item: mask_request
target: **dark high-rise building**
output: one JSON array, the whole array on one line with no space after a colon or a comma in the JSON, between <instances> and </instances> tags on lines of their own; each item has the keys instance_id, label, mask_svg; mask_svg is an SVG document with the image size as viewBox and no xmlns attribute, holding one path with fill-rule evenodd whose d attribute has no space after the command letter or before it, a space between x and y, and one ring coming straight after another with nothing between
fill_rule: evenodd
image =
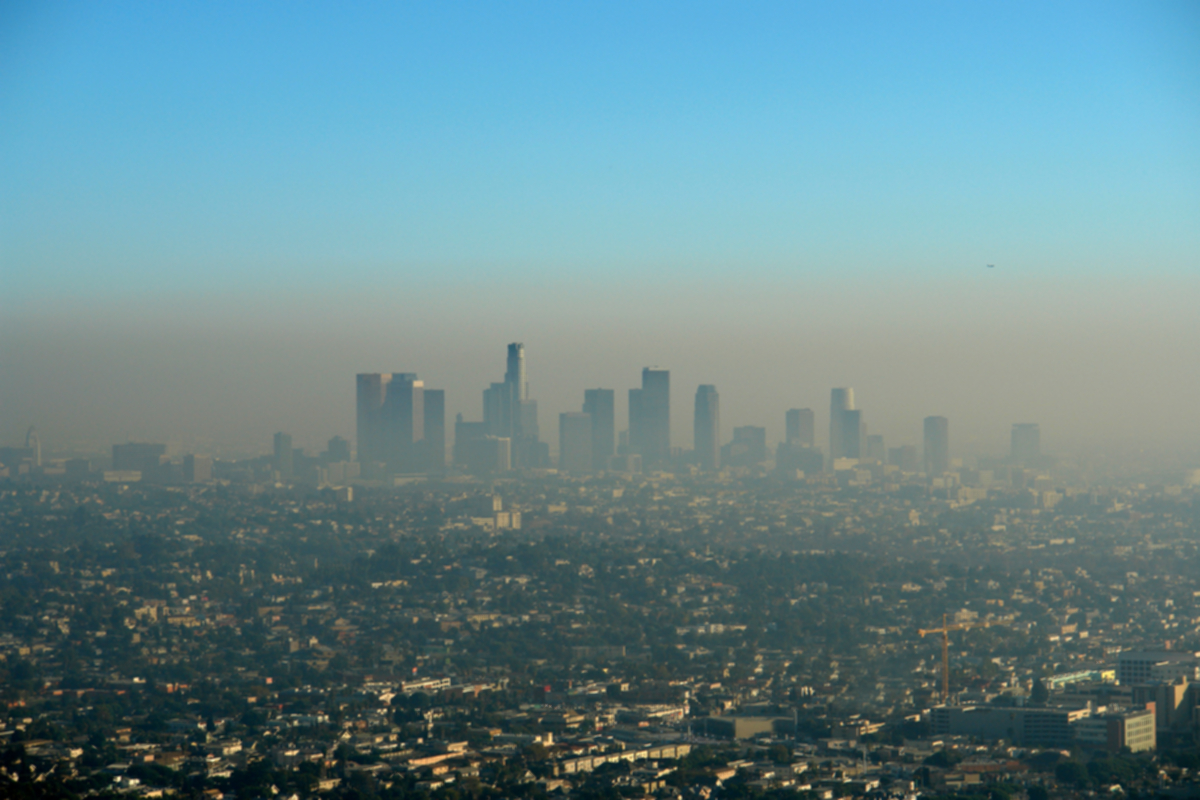
<instances>
[{"instance_id":1,"label":"dark high-rise building","mask_svg":"<svg viewBox=\"0 0 1200 800\"><path fill-rule=\"evenodd\" d=\"M815 446L815 419L813 409L791 409L786 412L786 430L785 443L810 448Z\"/></svg>"},{"instance_id":2,"label":"dark high-rise building","mask_svg":"<svg viewBox=\"0 0 1200 800\"><path fill-rule=\"evenodd\" d=\"M361 373L356 376L356 432L358 461L367 464L385 462L383 409L392 375L388 373Z\"/></svg>"},{"instance_id":3,"label":"dark high-rise building","mask_svg":"<svg viewBox=\"0 0 1200 800\"><path fill-rule=\"evenodd\" d=\"M507 437L486 436L465 440L462 450L463 456L463 465L472 473L482 475L506 471L512 468L511 455L512 440Z\"/></svg>"},{"instance_id":4,"label":"dark high-rise building","mask_svg":"<svg viewBox=\"0 0 1200 800\"><path fill-rule=\"evenodd\" d=\"M489 435L487 424L483 422L466 422L460 412L456 417L454 432L453 457L453 462L459 466L469 467L472 443Z\"/></svg>"},{"instance_id":5,"label":"dark high-rise building","mask_svg":"<svg viewBox=\"0 0 1200 800\"><path fill-rule=\"evenodd\" d=\"M415 373L364 373L357 375L357 458L362 464L383 465L392 472L419 472L430 468L437 469L444 465L445 437L444 390L427 390ZM435 455L439 440L442 454L440 461ZM427 394L429 398L430 420L426 419ZM427 433L435 438L427 441Z\"/></svg>"},{"instance_id":6,"label":"dark high-rise building","mask_svg":"<svg viewBox=\"0 0 1200 800\"><path fill-rule=\"evenodd\" d=\"M949 442L948 419L942 416L931 416L924 419L924 449L923 462L925 473L931 477L939 477L949 469Z\"/></svg>"},{"instance_id":7,"label":"dark high-rise building","mask_svg":"<svg viewBox=\"0 0 1200 800\"><path fill-rule=\"evenodd\" d=\"M615 428L615 414L614 391L610 389L585 389L583 412L590 415L592 428L592 451L593 469L603 470L608 468L610 460L614 454Z\"/></svg>"},{"instance_id":8,"label":"dark high-rise building","mask_svg":"<svg viewBox=\"0 0 1200 800\"><path fill-rule=\"evenodd\" d=\"M489 435L511 435L512 429L512 420L510 386L502 382L493 382L483 393L483 422Z\"/></svg>"},{"instance_id":9,"label":"dark high-rise building","mask_svg":"<svg viewBox=\"0 0 1200 800\"><path fill-rule=\"evenodd\" d=\"M729 466L741 466L750 467L761 463L767 460L766 431L764 427L756 426L742 426L733 428L733 440L722 448L722 463Z\"/></svg>"},{"instance_id":10,"label":"dark high-rise building","mask_svg":"<svg viewBox=\"0 0 1200 800\"><path fill-rule=\"evenodd\" d=\"M488 474L500 471L505 471L511 468L511 439L507 437L497 437L489 434L485 422L464 422L461 413L456 418L453 452L455 464L460 466L475 474Z\"/></svg>"},{"instance_id":11,"label":"dark high-rise building","mask_svg":"<svg viewBox=\"0 0 1200 800\"><path fill-rule=\"evenodd\" d=\"M522 343L510 343L507 349L506 370L503 382L493 383L484 393L484 419L491 435L518 438L526 434L524 428L530 413L521 407L529 400L524 348ZM536 407L534 405L533 422L536 427Z\"/></svg>"},{"instance_id":12,"label":"dark high-rise building","mask_svg":"<svg viewBox=\"0 0 1200 800\"><path fill-rule=\"evenodd\" d=\"M538 408L536 400L524 399L517 404L515 418L515 433L518 439L536 442L539 440Z\"/></svg>"},{"instance_id":13,"label":"dark high-rise building","mask_svg":"<svg viewBox=\"0 0 1200 800\"><path fill-rule=\"evenodd\" d=\"M415 373L392 373L381 411L384 461L391 472L417 472L423 470L424 406L424 384Z\"/></svg>"},{"instance_id":14,"label":"dark high-rise building","mask_svg":"<svg viewBox=\"0 0 1200 800\"><path fill-rule=\"evenodd\" d=\"M586 472L592 470L592 440L593 430L591 417L588 413L574 412L562 412L559 417L559 469L568 472Z\"/></svg>"},{"instance_id":15,"label":"dark high-rise building","mask_svg":"<svg viewBox=\"0 0 1200 800\"><path fill-rule=\"evenodd\" d=\"M294 473L294 451L292 445L292 438L288 433L278 432L274 435L274 469L279 472L281 478L291 478Z\"/></svg>"},{"instance_id":16,"label":"dark high-rise building","mask_svg":"<svg viewBox=\"0 0 1200 800\"><path fill-rule=\"evenodd\" d=\"M445 392L441 390L425 389L423 400L424 457L426 468L439 471L445 467L446 449Z\"/></svg>"},{"instance_id":17,"label":"dark high-rise building","mask_svg":"<svg viewBox=\"0 0 1200 800\"><path fill-rule=\"evenodd\" d=\"M886 462L886 451L884 439L883 435L870 435L866 437L865 455L865 459L882 464Z\"/></svg>"},{"instance_id":18,"label":"dark high-rise building","mask_svg":"<svg viewBox=\"0 0 1200 800\"><path fill-rule=\"evenodd\" d=\"M700 469L708 471L715 471L720 467L719 422L719 395L714 385L699 385L695 395L694 418L694 446Z\"/></svg>"},{"instance_id":19,"label":"dark high-rise building","mask_svg":"<svg viewBox=\"0 0 1200 800\"><path fill-rule=\"evenodd\" d=\"M668 462L670 455L670 379L668 370L647 367L643 369L641 390L630 390L630 450L642 456L643 466L647 468L660 468Z\"/></svg>"},{"instance_id":20,"label":"dark high-rise building","mask_svg":"<svg viewBox=\"0 0 1200 800\"><path fill-rule=\"evenodd\" d=\"M888 448L888 463L897 466L904 472L916 472L919 466L916 448L914 445L904 445L899 447Z\"/></svg>"},{"instance_id":21,"label":"dark high-rise building","mask_svg":"<svg viewBox=\"0 0 1200 800\"><path fill-rule=\"evenodd\" d=\"M349 441L342 437L335 436L328 440L326 452L322 455L322 460L329 462L347 462L351 460L351 449Z\"/></svg>"},{"instance_id":22,"label":"dark high-rise building","mask_svg":"<svg viewBox=\"0 0 1200 800\"><path fill-rule=\"evenodd\" d=\"M862 411L855 409L843 410L839 416L840 426L840 441L841 453L839 457L855 459L863 458L865 454L865 426L862 420Z\"/></svg>"},{"instance_id":23,"label":"dark high-rise building","mask_svg":"<svg viewBox=\"0 0 1200 800\"><path fill-rule=\"evenodd\" d=\"M1036 423L1020 423L1013 425L1011 435L1011 458L1014 462L1026 464L1037 460L1040 456L1040 426Z\"/></svg>"},{"instance_id":24,"label":"dark high-rise building","mask_svg":"<svg viewBox=\"0 0 1200 800\"><path fill-rule=\"evenodd\" d=\"M518 402L528 399L529 395L526 371L524 347L522 343L510 343L507 348L506 370L504 382L511 387L513 401Z\"/></svg>"}]
</instances>

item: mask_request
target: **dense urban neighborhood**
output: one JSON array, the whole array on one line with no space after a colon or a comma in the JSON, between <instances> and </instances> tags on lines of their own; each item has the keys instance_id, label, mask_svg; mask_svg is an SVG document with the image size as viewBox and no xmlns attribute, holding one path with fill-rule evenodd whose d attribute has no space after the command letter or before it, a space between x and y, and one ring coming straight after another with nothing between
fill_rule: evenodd
<instances>
[{"instance_id":1,"label":"dense urban neighborhood","mask_svg":"<svg viewBox=\"0 0 1200 800\"><path fill-rule=\"evenodd\" d=\"M924 797L1195 796L1200 791L1197 696L1200 691L1200 521L1190 472L1171 482L1088 478L1081 468L964 470L932 481L889 465L790 477L755 469L572 475L537 469L486 479L444 477L318 488L252 464L215 464L213 480L189 483L23 475L0 482L0 669L3 675L1 794L7 797L365 798L634 797Z\"/></svg>"}]
</instances>

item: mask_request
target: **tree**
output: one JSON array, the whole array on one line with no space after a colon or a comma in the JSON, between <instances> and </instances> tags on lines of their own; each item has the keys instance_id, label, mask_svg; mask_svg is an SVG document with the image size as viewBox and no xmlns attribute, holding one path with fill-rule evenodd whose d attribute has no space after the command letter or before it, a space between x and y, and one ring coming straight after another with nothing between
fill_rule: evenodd
<instances>
[{"instance_id":1,"label":"tree","mask_svg":"<svg viewBox=\"0 0 1200 800\"><path fill-rule=\"evenodd\" d=\"M1037 705L1044 705L1049 698L1049 692L1042 680L1040 678L1035 680L1031 693L1031 701Z\"/></svg>"},{"instance_id":2,"label":"tree","mask_svg":"<svg viewBox=\"0 0 1200 800\"><path fill-rule=\"evenodd\" d=\"M1085 766L1076 760L1060 762L1055 769L1055 779L1061 783L1074 785L1080 787L1086 786L1089 780L1088 772Z\"/></svg>"}]
</instances>

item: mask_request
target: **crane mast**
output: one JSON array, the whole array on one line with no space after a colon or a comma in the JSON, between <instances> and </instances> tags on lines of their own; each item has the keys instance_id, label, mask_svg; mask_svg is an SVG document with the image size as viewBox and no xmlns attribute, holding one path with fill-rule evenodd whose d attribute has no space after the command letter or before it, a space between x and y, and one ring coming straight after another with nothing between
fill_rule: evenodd
<instances>
[{"instance_id":1,"label":"crane mast","mask_svg":"<svg viewBox=\"0 0 1200 800\"><path fill-rule=\"evenodd\" d=\"M952 631L968 630L972 628L987 627L998 624L1005 624L1004 621L987 619L977 622L969 622L949 624L947 615L943 614L942 626L935 628L917 630L920 637L936 633L941 634L942 658L942 705L948 703L949 686L948 633Z\"/></svg>"}]
</instances>

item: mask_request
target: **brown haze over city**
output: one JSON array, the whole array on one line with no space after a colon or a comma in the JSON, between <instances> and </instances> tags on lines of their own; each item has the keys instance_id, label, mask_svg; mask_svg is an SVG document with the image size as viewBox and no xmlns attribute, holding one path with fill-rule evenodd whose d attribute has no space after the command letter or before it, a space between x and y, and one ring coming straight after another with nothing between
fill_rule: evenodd
<instances>
[{"instance_id":1,"label":"brown haze over city","mask_svg":"<svg viewBox=\"0 0 1200 800\"><path fill-rule=\"evenodd\" d=\"M801 269L753 275L729 267L692 280L684 267L636 279L526 280L445 281L432 274L412 280L384 279L371 292L295 288L227 294L145 294L93 303L82 297L10 308L0 325L2 439L17 442L31 423L55 449L102 453L112 441L150 440L232 456L269 451L271 432L284 429L315 453L333 434L354 437L354 372L411 371L447 394L447 417L481 418L481 391L504 372L504 344L525 342L532 396L538 400L542 435L555 448L557 412L578 409L585 387L617 389L617 428L625 428L625 390L639 384L641 367L654 364L672 370L672 444L690 447L692 394L699 383L715 383L721 393L723 438L735 425L766 424L769 442L781 438L786 408L814 407L819 431L826 430L830 387L853 386L871 433L883 433L889 445L919 444L921 418L935 414L950 417L953 455L1004 454L1011 422L1039 421L1046 453L1177 454L1200 443L1200 371L1196 276L1048 275L1049 269L1001 263L989 270L981 259L940 275L814 274Z\"/></svg>"}]
</instances>

